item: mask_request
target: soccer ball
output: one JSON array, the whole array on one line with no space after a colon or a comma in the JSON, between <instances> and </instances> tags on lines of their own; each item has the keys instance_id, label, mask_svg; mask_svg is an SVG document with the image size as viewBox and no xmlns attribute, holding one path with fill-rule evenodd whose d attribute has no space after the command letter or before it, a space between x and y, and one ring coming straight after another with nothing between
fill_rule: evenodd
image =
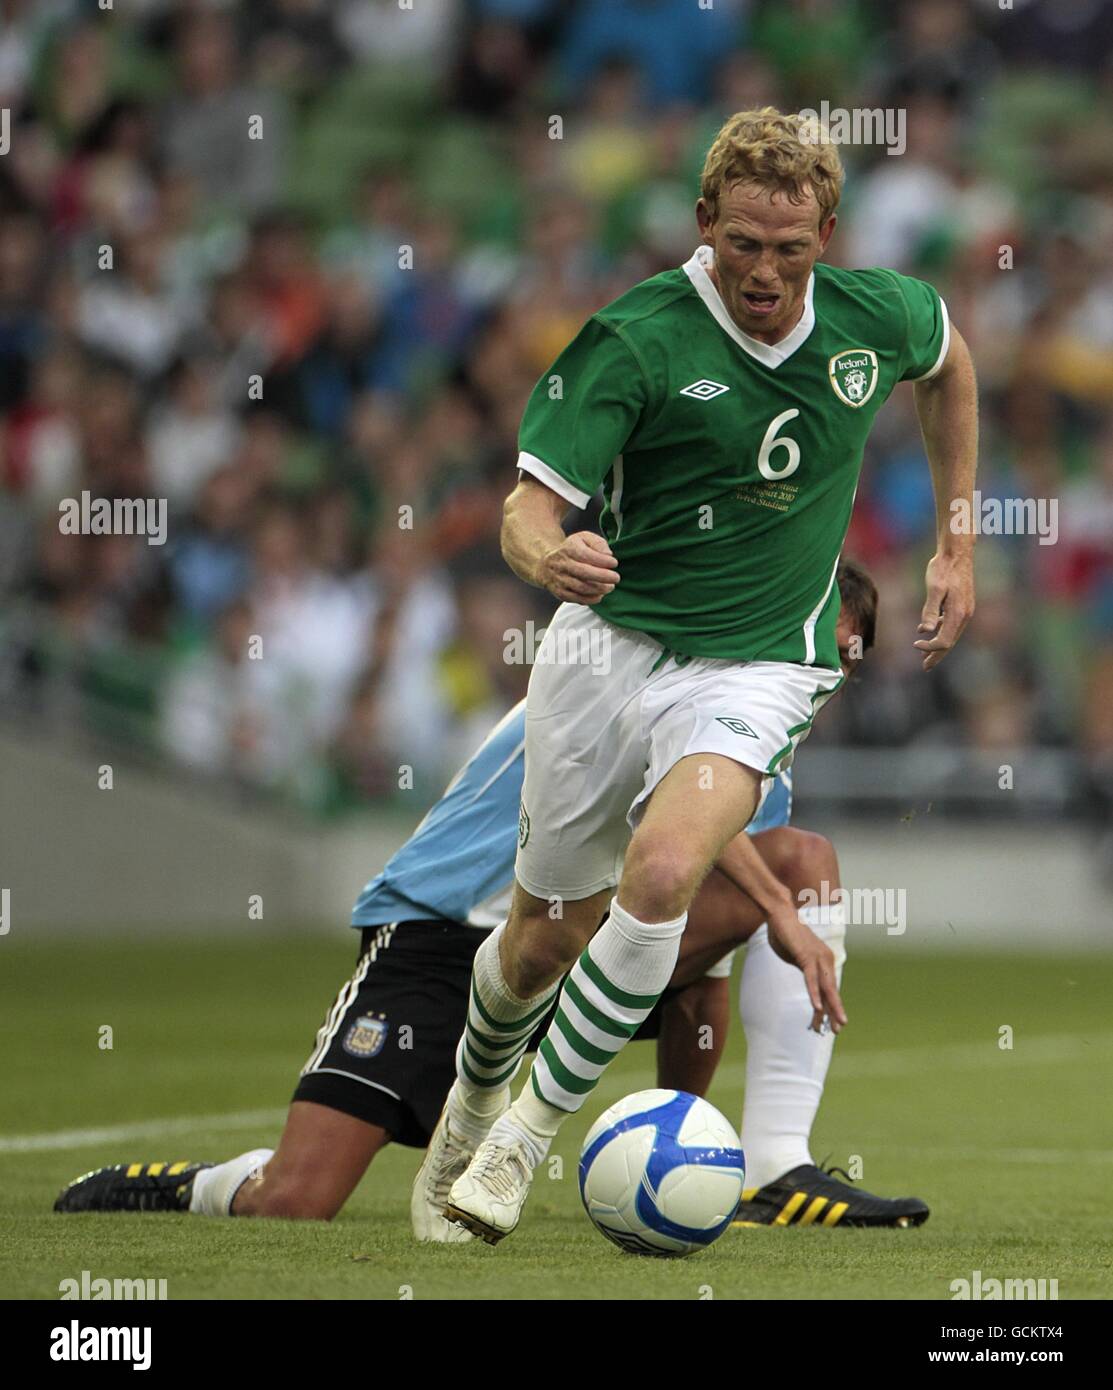
<instances>
[{"instance_id":1,"label":"soccer ball","mask_svg":"<svg viewBox=\"0 0 1113 1390\"><path fill-rule=\"evenodd\" d=\"M680 1256L712 1243L728 1228L744 1186L744 1157L737 1134L721 1113L704 1100L686 1092L656 1089L637 1092L614 1104L602 1114L586 1135L579 1163L580 1193L588 1215L600 1233L628 1252L653 1256Z\"/></svg>"}]
</instances>

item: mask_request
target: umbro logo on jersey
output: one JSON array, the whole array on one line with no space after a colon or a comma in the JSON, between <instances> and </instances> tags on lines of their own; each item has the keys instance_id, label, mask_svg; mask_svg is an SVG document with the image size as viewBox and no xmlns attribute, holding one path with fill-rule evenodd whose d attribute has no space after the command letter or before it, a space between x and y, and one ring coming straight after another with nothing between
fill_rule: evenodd
<instances>
[{"instance_id":1,"label":"umbro logo on jersey","mask_svg":"<svg viewBox=\"0 0 1113 1390\"><path fill-rule=\"evenodd\" d=\"M700 400L710 400L730 390L728 386L706 379L701 379L680 390L679 394L691 397Z\"/></svg>"},{"instance_id":2,"label":"umbro logo on jersey","mask_svg":"<svg viewBox=\"0 0 1113 1390\"><path fill-rule=\"evenodd\" d=\"M732 732L736 734L756 738L760 737L745 722L738 718L722 717L718 717L716 721L723 724Z\"/></svg>"}]
</instances>

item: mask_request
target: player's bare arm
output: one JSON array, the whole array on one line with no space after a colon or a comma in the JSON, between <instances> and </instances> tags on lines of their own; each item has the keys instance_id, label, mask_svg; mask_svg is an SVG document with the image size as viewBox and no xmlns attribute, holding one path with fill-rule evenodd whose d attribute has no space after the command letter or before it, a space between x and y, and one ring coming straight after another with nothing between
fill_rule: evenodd
<instances>
[{"instance_id":1,"label":"player's bare arm","mask_svg":"<svg viewBox=\"0 0 1113 1390\"><path fill-rule=\"evenodd\" d=\"M971 510L976 468L978 429L975 370L968 347L959 333L952 328L949 349L943 366L933 378L915 384L915 403L931 469L936 503L937 549L926 571L926 598L919 627L922 637L913 644L924 653L923 670L932 670L954 646L973 614L975 605L973 555L975 535L955 533L953 503L963 501Z\"/></svg>"},{"instance_id":2,"label":"player's bare arm","mask_svg":"<svg viewBox=\"0 0 1113 1390\"><path fill-rule=\"evenodd\" d=\"M717 859L717 868L760 907L768 924L770 944L780 958L797 967L804 975L813 1010L812 1030L820 1032L825 1016L837 1033L848 1020L838 989L834 953L799 918L797 906L785 885L767 866L753 840L743 832L730 841Z\"/></svg>"},{"instance_id":3,"label":"player's bare arm","mask_svg":"<svg viewBox=\"0 0 1113 1390\"><path fill-rule=\"evenodd\" d=\"M523 477L505 502L501 538L502 553L511 569L525 582L545 589L562 601L592 605L614 589L619 580L617 561L602 535L585 531L566 536L561 524L569 503L556 492L533 478Z\"/></svg>"}]
</instances>

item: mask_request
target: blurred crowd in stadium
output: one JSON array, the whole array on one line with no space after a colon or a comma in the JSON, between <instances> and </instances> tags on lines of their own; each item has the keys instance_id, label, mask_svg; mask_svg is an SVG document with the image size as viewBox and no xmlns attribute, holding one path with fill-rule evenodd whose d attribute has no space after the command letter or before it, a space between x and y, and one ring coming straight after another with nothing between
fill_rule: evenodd
<instances>
[{"instance_id":1,"label":"blurred crowd in stadium","mask_svg":"<svg viewBox=\"0 0 1113 1390\"><path fill-rule=\"evenodd\" d=\"M512 577L497 553L501 500L513 483L517 424L532 384L588 314L638 280L687 258L696 242L693 207L704 150L724 116L743 107L893 107L907 112L907 150L845 146L848 181L831 260L851 266L885 265L933 280L972 347L982 383L984 495L1057 499L1057 543L1025 535L981 541L979 612L960 649L929 679L912 647L934 526L930 484L908 386L886 406L871 442L847 551L870 565L883 596L879 646L853 696L835 704L812 738L826 743L1076 747L1097 788L1113 777L1113 7L1101 0L888 0L402 0L132 0L105 11L92 0L0 0L0 103L11 120L0 172L0 699L326 812L392 795L404 764L432 790L525 686L529 668L506 660L507 633L542 627L550 606ZM61 534L57 501L81 495L167 498L168 542Z\"/></svg>"}]
</instances>

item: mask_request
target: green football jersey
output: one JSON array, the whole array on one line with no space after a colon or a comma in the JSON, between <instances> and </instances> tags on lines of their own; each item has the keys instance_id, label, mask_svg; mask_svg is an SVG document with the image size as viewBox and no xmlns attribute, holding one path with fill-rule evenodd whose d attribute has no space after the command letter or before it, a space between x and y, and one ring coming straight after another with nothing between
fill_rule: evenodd
<instances>
[{"instance_id":1,"label":"green football jersey","mask_svg":"<svg viewBox=\"0 0 1113 1390\"><path fill-rule=\"evenodd\" d=\"M877 411L900 380L929 378L941 367L950 340L946 307L932 286L886 269L843 270L816 263L799 325L775 346L752 339L731 319L708 274L711 248L701 246L688 263L639 284L592 317L533 390L521 425L519 466L580 508L603 485L602 529L619 563L620 584L594 607L608 621L643 632L679 654L738 660L768 660L839 667L835 632L840 604L834 574L851 515L866 440Z\"/></svg>"}]
</instances>

